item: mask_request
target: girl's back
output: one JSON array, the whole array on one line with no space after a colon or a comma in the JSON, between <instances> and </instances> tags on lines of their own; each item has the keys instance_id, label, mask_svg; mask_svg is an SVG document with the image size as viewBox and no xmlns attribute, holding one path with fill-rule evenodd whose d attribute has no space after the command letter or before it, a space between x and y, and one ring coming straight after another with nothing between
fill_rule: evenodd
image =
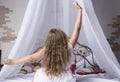
<instances>
[{"instance_id":1,"label":"girl's back","mask_svg":"<svg viewBox=\"0 0 120 82\"><path fill-rule=\"evenodd\" d=\"M34 81L32 82L76 82L76 80L72 75L71 71L69 70L67 70L65 74L64 72L61 76L57 77L58 76L48 77L45 73L45 69L42 68L40 69L36 72L35 78L34 76Z\"/></svg>"},{"instance_id":2,"label":"girl's back","mask_svg":"<svg viewBox=\"0 0 120 82\"><path fill-rule=\"evenodd\" d=\"M70 69L70 66L72 62L71 58L70 61L69 65L66 67L66 71L64 72L59 76L53 76L51 77L46 74L45 69L46 68L41 68L38 70L37 71L35 75L34 80L33 82L76 82L76 80L73 76ZM70 56L72 56L72 53L71 53L73 49L72 45L69 43L68 42L68 46L70 50Z\"/></svg>"}]
</instances>

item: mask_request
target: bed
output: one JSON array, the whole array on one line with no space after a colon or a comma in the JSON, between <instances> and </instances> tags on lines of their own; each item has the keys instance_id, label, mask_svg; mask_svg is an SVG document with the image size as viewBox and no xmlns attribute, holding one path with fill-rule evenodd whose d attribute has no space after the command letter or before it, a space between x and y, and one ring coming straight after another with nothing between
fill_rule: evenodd
<instances>
[{"instance_id":1,"label":"bed","mask_svg":"<svg viewBox=\"0 0 120 82\"><path fill-rule=\"evenodd\" d=\"M76 82L120 82L120 81L117 80L119 79L110 79L110 77L109 77L105 74L90 74L88 75L75 75L75 76L77 80ZM16 76L9 78L5 79L7 80L0 81L1 82L32 82L33 77L35 73L30 73L28 74L19 74Z\"/></svg>"}]
</instances>

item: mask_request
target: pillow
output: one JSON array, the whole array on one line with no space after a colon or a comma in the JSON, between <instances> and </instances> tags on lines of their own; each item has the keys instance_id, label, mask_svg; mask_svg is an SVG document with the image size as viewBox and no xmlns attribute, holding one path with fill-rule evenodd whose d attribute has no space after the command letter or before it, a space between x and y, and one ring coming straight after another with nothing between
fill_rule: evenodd
<instances>
[{"instance_id":1,"label":"pillow","mask_svg":"<svg viewBox=\"0 0 120 82\"><path fill-rule=\"evenodd\" d=\"M19 73L21 73L25 74L35 72L41 67L40 60L38 61L34 61L26 63L23 65Z\"/></svg>"},{"instance_id":2,"label":"pillow","mask_svg":"<svg viewBox=\"0 0 120 82\"><path fill-rule=\"evenodd\" d=\"M101 69L98 65L90 66L84 68L80 68L77 72L76 70L75 72L76 66L75 64L72 64L70 68L73 74L83 75L92 74L105 73L106 73L105 70Z\"/></svg>"}]
</instances>

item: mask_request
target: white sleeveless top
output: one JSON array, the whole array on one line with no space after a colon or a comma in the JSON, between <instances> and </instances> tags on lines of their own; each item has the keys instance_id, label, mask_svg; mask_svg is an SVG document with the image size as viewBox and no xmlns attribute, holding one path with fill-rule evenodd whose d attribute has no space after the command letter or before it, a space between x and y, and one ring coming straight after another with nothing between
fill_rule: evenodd
<instances>
[{"instance_id":1,"label":"white sleeveless top","mask_svg":"<svg viewBox=\"0 0 120 82\"><path fill-rule=\"evenodd\" d=\"M51 78L50 77L46 75L45 70L44 68L40 68L39 71L38 69L34 77L33 82L76 82L76 80L73 76L69 67L68 65L66 73L63 73L60 77L54 76ZM69 47L71 51L72 52L73 49L73 47L69 42ZM71 54L72 56L72 53L71 52ZM70 61L70 63L71 63L71 62ZM69 69L68 70L68 68L69 68Z\"/></svg>"}]
</instances>

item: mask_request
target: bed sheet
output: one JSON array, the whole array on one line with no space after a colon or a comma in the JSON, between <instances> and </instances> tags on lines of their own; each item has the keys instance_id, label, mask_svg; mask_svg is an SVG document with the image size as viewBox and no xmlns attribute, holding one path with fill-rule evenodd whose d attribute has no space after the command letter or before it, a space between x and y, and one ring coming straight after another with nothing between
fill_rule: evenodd
<instances>
[{"instance_id":1,"label":"bed sheet","mask_svg":"<svg viewBox=\"0 0 120 82\"><path fill-rule=\"evenodd\" d=\"M120 82L119 79L116 78L112 79L108 76L105 74L91 74L87 75L80 75L82 76L78 75L74 76L78 79L77 80L76 82Z\"/></svg>"},{"instance_id":2,"label":"bed sheet","mask_svg":"<svg viewBox=\"0 0 120 82\"><path fill-rule=\"evenodd\" d=\"M76 82L120 82L118 79L110 79L110 77L109 77L105 74L91 74L87 75L76 75L74 76L78 79L77 80ZM32 82L33 76L34 78L34 73L30 73L32 74L25 74L27 75L22 74L18 74L17 76L10 78L5 79L7 80L0 81L1 82Z\"/></svg>"}]
</instances>

